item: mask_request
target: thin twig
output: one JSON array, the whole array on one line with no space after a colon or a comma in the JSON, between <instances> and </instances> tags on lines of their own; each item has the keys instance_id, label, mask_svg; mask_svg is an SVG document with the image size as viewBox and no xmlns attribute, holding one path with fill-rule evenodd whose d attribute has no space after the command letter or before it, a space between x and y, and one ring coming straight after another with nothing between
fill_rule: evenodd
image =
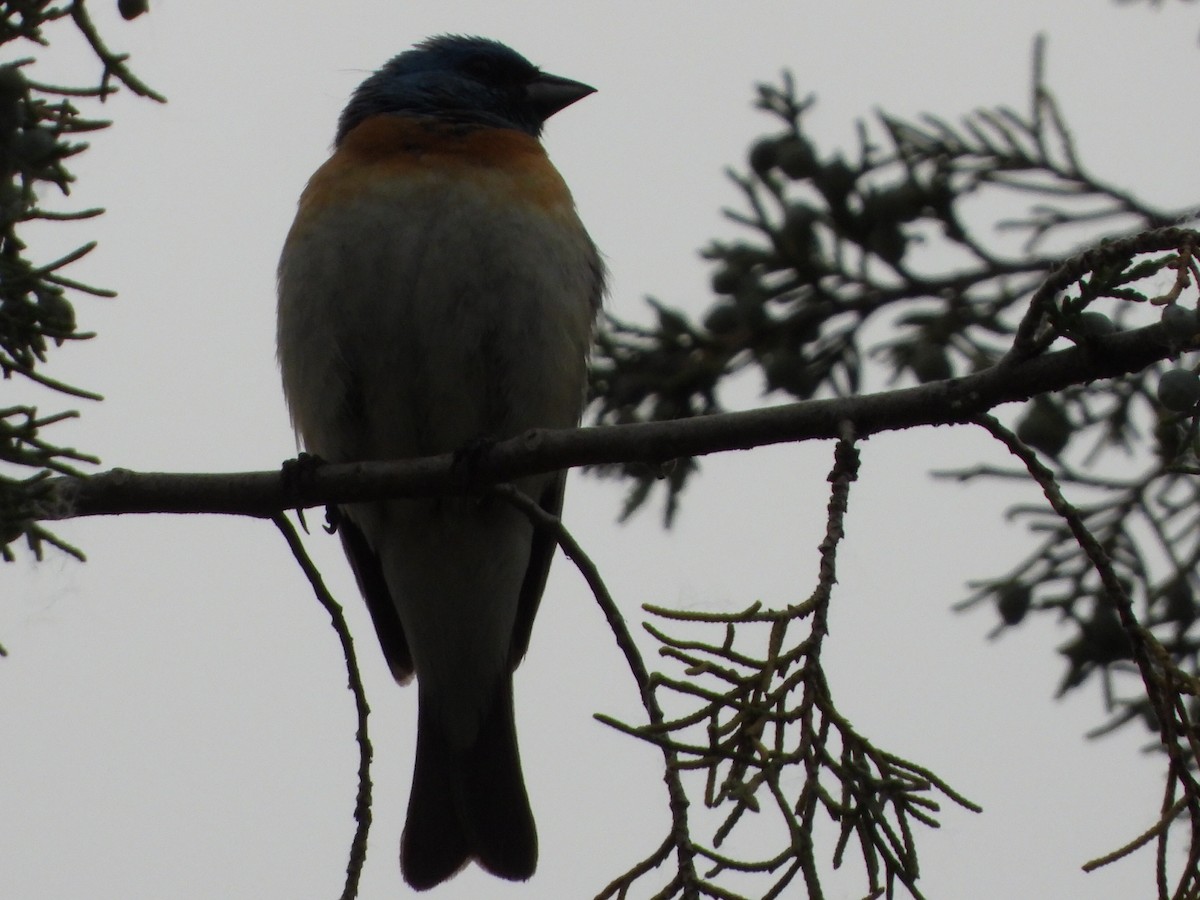
<instances>
[{"instance_id":1,"label":"thin twig","mask_svg":"<svg viewBox=\"0 0 1200 900\"><path fill-rule=\"evenodd\" d=\"M1115 572L1108 554L1088 528L1078 510L1065 499L1054 477L1054 473L1042 463L1034 452L992 416L982 414L975 421L1007 447L1012 454L1022 461L1033 478L1041 487L1052 509L1068 526L1075 540L1095 569L1127 636L1132 657L1139 671L1149 702L1158 722L1160 742L1171 761L1171 781L1179 781L1183 785L1184 795L1180 800L1190 811L1194 843L1200 824L1200 787L1193 774L1200 761L1200 746L1187 718L1188 714L1177 694L1171 688L1171 670L1162 666L1165 654L1155 652L1155 638L1138 621L1128 592ZM1160 854L1169 830L1164 828L1159 831ZM1174 806L1164 807L1163 818L1167 818ZM1183 744L1191 750L1190 756L1184 756Z\"/></svg>"},{"instance_id":2,"label":"thin twig","mask_svg":"<svg viewBox=\"0 0 1200 900\"><path fill-rule=\"evenodd\" d=\"M151 88L137 77L124 63L129 57L124 54L118 54L109 49L102 39L85 6L85 0L73 0L70 7L70 14L76 25L103 64L105 69L99 92L101 99L112 92L107 83L111 75L136 94L162 103L166 103L166 97Z\"/></svg>"},{"instance_id":3,"label":"thin twig","mask_svg":"<svg viewBox=\"0 0 1200 900\"><path fill-rule=\"evenodd\" d=\"M273 517L273 521L282 533L298 563L308 579L319 602L327 612L340 641L346 666L348 685L354 695L357 718L356 740L359 748L358 790L354 814L357 824L348 859L346 879L341 900L352 900L356 897L367 850L367 840L372 818L372 784L370 776L370 766L373 752L368 733L369 708L360 674L352 637L342 609L328 590L318 570L309 557L294 527L282 513Z\"/></svg>"}]
</instances>

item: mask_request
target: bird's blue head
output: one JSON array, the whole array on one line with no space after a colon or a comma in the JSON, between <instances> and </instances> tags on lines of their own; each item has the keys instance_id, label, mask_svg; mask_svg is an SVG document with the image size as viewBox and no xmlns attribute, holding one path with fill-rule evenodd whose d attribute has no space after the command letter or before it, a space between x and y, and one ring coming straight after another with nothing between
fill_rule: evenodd
<instances>
[{"instance_id":1,"label":"bird's blue head","mask_svg":"<svg viewBox=\"0 0 1200 900\"><path fill-rule=\"evenodd\" d=\"M549 116L595 91L593 87L543 72L515 51L496 41L478 37L445 35L434 37L393 58L360 85L340 117L336 139L337 144L358 124L374 115L395 113L434 117L446 121L516 129L537 137Z\"/></svg>"}]
</instances>

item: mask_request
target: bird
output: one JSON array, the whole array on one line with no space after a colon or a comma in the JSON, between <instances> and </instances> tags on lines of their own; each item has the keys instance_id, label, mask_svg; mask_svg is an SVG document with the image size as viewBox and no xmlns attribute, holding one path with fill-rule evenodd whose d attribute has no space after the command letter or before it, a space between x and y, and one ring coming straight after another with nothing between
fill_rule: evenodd
<instances>
[{"instance_id":1,"label":"bird","mask_svg":"<svg viewBox=\"0 0 1200 900\"><path fill-rule=\"evenodd\" d=\"M548 74L502 43L478 36L440 35L424 40L386 62L356 88L338 120L332 154L306 184L278 266L277 353L290 418L304 452L326 462L406 459L478 448L538 428L578 427L585 404L588 355L605 288L606 268L540 138L546 119L596 90L578 81ZM509 881L531 878L537 863L536 829L521 769L514 719L512 673L524 655L556 545L553 535L501 498L478 491L468 494L355 502L335 510L338 532L392 674L402 684L417 678L418 716L414 773L400 849L401 874L418 891L435 887L472 862ZM518 478L512 484L553 515L562 511L565 471Z\"/></svg>"}]
</instances>

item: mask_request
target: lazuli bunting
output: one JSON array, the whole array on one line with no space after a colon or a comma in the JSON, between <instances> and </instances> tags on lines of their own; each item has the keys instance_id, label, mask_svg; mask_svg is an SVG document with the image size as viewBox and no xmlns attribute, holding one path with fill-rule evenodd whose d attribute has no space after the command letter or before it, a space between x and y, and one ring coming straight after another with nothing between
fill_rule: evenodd
<instances>
[{"instance_id":1,"label":"lazuli bunting","mask_svg":"<svg viewBox=\"0 0 1200 900\"><path fill-rule=\"evenodd\" d=\"M584 402L586 358L604 284L604 265L577 215L571 194L537 139L547 118L595 89L542 71L501 43L474 37L440 36L398 55L361 84L340 117L333 153L304 190L279 266L278 353L291 420L306 450L330 462L411 458L460 450L474 443L516 436L531 428L577 426ZM555 544L516 509L492 496L449 496L350 504L341 512L340 535L391 670L400 683L417 675L419 707L416 761L400 857L405 880L422 890L450 877L471 859L504 879L527 879L537 866L536 831L521 773L513 714L512 671L525 653ZM565 472L521 478L515 485L553 514L561 509Z\"/></svg>"}]
</instances>

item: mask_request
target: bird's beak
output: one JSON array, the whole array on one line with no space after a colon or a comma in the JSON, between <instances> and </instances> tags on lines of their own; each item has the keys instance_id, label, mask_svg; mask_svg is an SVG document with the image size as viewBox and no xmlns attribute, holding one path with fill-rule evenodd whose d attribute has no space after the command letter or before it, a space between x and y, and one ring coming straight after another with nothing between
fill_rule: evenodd
<instances>
[{"instance_id":1,"label":"bird's beak","mask_svg":"<svg viewBox=\"0 0 1200 900\"><path fill-rule=\"evenodd\" d=\"M595 88L580 82L544 73L526 87L528 99L543 121L573 103L595 92Z\"/></svg>"}]
</instances>

